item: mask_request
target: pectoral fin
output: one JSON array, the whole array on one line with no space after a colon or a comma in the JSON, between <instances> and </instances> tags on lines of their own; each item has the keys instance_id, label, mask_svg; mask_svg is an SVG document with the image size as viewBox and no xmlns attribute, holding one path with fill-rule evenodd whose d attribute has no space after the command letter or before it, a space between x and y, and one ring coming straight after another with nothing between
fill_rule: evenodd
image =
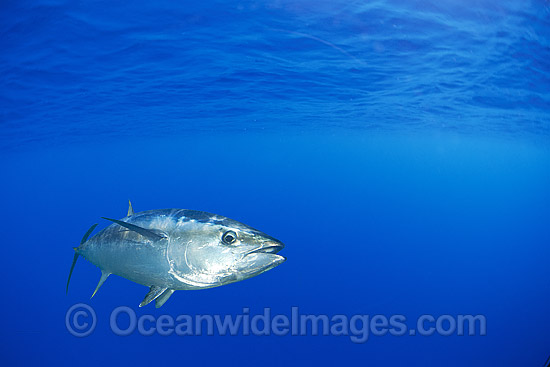
<instances>
[{"instance_id":1,"label":"pectoral fin","mask_svg":"<svg viewBox=\"0 0 550 367\"><path fill-rule=\"evenodd\" d=\"M166 237L156 233L149 229L144 228L133 224L118 220L104 217L102 217L102 218L113 222L132 231L136 232L145 237L151 240L156 241L164 238Z\"/></svg>"},{"instance_id":2,"label":"pectoral fin","mask_svg":"<svg viewBox=\"0 0 550 367\"><path fill-rule=\"evenodd\" d=\"M148 304L159 297L163 292L167 290L167 288L160 287L156 286L151 286L149 291L146 295L144 299L140 304L139 307L142 307Z\"/></svg>"},{"instance_id":3,"label":"pectoral fin","mask_svg":"<svg viewBox=\"0 0 550 367\"><path fill-rule=\"evenodd\" d=\"M155 306L156 308L160 308L170 297L174 292L176 290L170 289L166 289L161 295L156 298L155 302Z\"/></svg>"}]
</instances>

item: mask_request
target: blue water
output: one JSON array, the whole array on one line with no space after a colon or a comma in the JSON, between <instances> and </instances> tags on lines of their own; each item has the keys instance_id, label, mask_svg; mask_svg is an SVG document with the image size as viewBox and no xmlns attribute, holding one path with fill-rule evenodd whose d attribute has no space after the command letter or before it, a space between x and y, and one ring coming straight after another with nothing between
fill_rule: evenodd
<instances>
[{"instance_id":1,"label":"blue water","mask_svg":"<svg viewBox=\"0 0 550 367\"><path fill-rule=\"evenodd\" d=\"M550 6L544 1L389 1L359 2L301 0L181 3L140 1L126 2L1 1L0 7L0 184L3 294L1 307L0 360L1 365L211 365L268 366L295 365L542 366L550 353L550 76ZM204 210L242 221L285 242L287 262L258 277L216 289L177 293L161 308L137 307L147 288L112 275L93 300L89 299L99 277L99 270L82 259L77 264L68 296L64 290L74 248L91 224L108 225L100 217L124 218L129 198L137 211L171 207ZM405 315L412 326L419 315L485 315L488 335L372 336L364 343L355 343L345 336L176 336L115 336L109 327L110 312L120 305L131 306L138 315L238 314L247 306L256 315L269 306L274 314L289 314L294 305L304 313L320 315ZM67 308L81 301L93 307L98 319L95 332L80 339L69 333L64 322Z\"/></svg>"}]
</instances>

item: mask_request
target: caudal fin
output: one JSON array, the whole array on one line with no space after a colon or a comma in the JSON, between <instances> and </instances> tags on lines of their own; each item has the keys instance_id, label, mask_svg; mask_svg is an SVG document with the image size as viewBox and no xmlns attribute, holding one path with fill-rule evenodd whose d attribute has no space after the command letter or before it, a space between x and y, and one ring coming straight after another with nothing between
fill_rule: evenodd
<instances>
[{"instance_id":1,"label":"caudal fin","mask_svg":"<svg viewBox=\"0 0 550 367\"><path fill-rule=\"evenodd\" d=\"M78 258L79 256L78 251L74 256L67 283L66 288L66 293L68 293L68 290L71 277ZM83 237L80 243L81 245L86 242L88 238L98 224L93 224L88 230ZM74 248L75 252L78 249Z\"/></svg>"},{"instance_id":2,"label":"caudal fin","mask_svg":"<svg viewBox=\"0 0 550 367\"><path fill-rule=\"evenodd\" d=\"M75 253L72 264L69 275L66 287L66 293L68 293L68 290L71 277L79 255L78 253Z\"/></svg>"}]
</instances>

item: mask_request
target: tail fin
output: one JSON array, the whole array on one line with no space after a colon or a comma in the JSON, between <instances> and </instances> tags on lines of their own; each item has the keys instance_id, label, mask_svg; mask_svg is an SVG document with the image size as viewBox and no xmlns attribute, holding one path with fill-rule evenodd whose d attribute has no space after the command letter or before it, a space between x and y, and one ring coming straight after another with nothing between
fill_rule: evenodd
<instances>
[{"instance_id":1,"label":"tail fin","mask_svg":"<svg viewBox=\"0 0 550 367\"><path fill-rule=\"evenodd\" d=\"M75 253L70 271L67 283L66 289L66 293L68 293L68 290L71 277L79 255L78 253ZM86 242L88 238L98 224L93 224L88 230L83 237L80 243L81 245ZM75 252L78 249L74 248Z\"/></svg>"},{"instance_id":2,"label":"tail fin","mask_svg":"<svg viewBox=\"0 0 550 367\"><path fill-rule=\"evenodd\" d=\"M70 281L72 274L73 271L79 256L79 254L77 253L75 253L72 264L69 275L66 287L66 293L68 293L68 290ZM76 252L76 247L75 250Z\"/></svg>"}]
</instances>

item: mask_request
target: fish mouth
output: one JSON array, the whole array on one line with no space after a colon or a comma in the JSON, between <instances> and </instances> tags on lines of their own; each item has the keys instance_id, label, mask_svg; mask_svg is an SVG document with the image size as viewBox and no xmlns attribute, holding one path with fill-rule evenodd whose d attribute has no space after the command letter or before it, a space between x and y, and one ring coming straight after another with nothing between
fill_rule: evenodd
<instances>
[{"instance_id":1,"label":"fish mouth","mask_svg":"<svg viewBox=\"0 0 550 367\"><path fill-rule=\"evenodd\" d=\"M259 247L247 252L239 262L237 266L239 275L242 279L246 279L258 275L275 267L286 261L286 257L276 254L284 248L284 244L278 241L277 240L263 242Z\"/></svg>"},{"instance_id":2,"label":"fish mouth","mask_svg":"<svg viewBox=\"0 0 550 367\"><path fill-rule=\"evenodd\" d=\"M276 254L280 251L285 247L283 243L279 242L269 242L256 249L253 250L247 253L246 256L253 254L261 253L270 254Z\"/></svg>"}]
</instances>

